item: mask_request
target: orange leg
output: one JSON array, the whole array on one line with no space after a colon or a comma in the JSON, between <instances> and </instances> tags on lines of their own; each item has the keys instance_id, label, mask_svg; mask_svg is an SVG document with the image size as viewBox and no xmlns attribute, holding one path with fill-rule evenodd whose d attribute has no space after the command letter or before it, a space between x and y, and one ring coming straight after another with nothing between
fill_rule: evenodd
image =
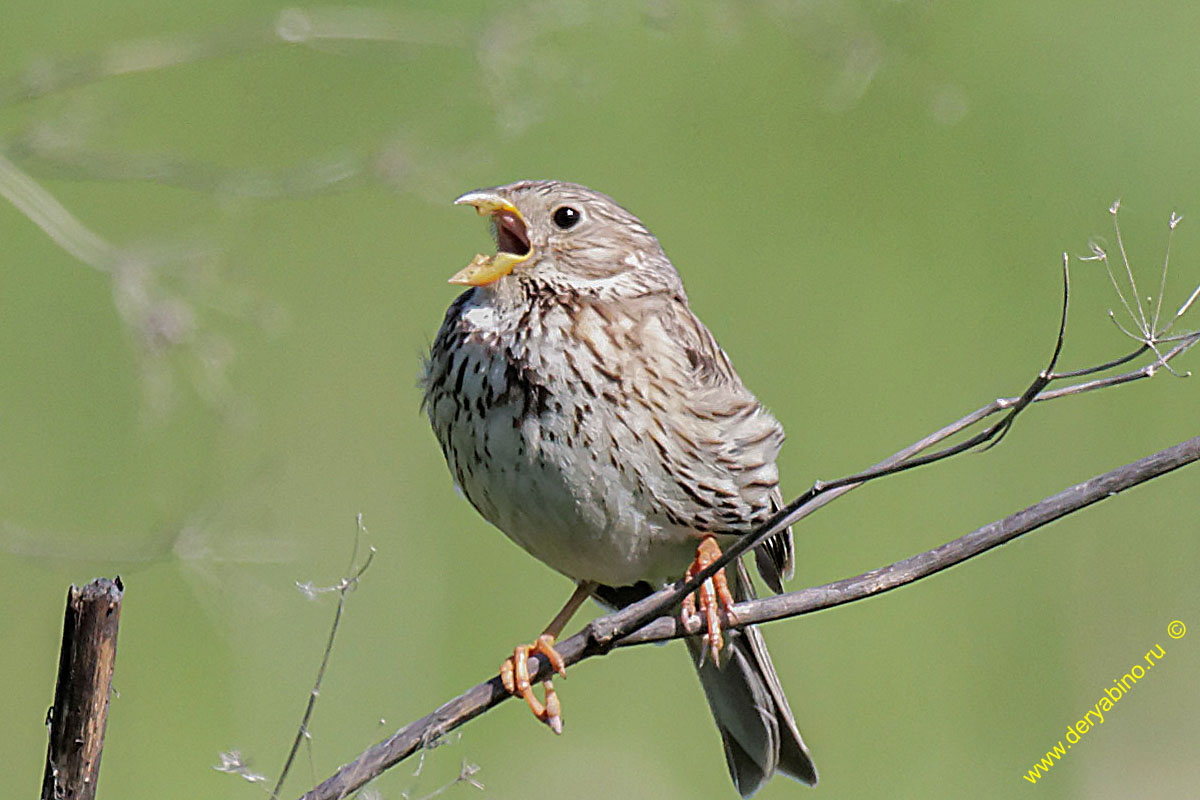
<instances>
[{"instance_id":1,"label":"orange leg","mask_svg":"<svg viewBox=\"0 0 1200 800\"><path fill-rule=\"evenodd\" d=\"M573 615L596 587L595 583L585 582L579 584L569 600L534 643L516 647L512 656L504 661L500 668L500 677L505 688L510 694L522 697L538 719L544 722L558 735L562 732L561 706L551 680L543 681L545 701L540 701L533 692L528 666L528 655L535 653L547 658L555 672L565 677L565 663L554 647L554 641Z\"/></svg>"},{"instance_id":2,"label":"orange leg","mask_svg":"<svg viewBox=\"0 0 1200 800\"><path fill-rule=\"evenodd\" d=\"M735 619L732 609L734 603L723 568L697 588L696 594L685 598L682 604L682 616L685 621L697 613L697 605L705 617L707 630L704 639L714 663L719 663L719 654L724 644L721 628L720 611L724 611L730 620ZM714 535L703 536L698 546L694 561L685 573L685 580L692 578L721 556L721 550Z\"/></svg>"}]
</instances>

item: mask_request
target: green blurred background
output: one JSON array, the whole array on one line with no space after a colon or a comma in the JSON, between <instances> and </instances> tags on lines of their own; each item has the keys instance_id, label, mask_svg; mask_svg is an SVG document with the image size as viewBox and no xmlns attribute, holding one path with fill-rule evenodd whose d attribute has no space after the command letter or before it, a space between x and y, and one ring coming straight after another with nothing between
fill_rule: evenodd
<instances>
[{"instance_id":1,"label":"green blurred background","mask_svg":"<svg viewBox=\"0 0 1200 800\"><path fill-rule=\"evenodd\" d=\"M306 599L294 583L334 584L344 572L360 511L379 554L350 602L312 725L312 758L300 758L283 796L295 796L372 743L490 674L510 647L538 632L571 586L511 544L457 497L419 407L418 363L455 292L444 280L487 245L486 225L449 201L463 190L535 176L576 180L610 193L654 229L687 282L694 307L790 435L780 460L786 494L858 469L996 396L1018 392L1044 364L1057 320L1060 253L1084 256L1091 236L1114 244L1108 205L1122 197L1122 231L1145 294L1156 289L1170 211L1186 216L1176 233L1167 302L1174 310L1200 278L1200 162L1197 150L1200 8L1174 3L713 2L437 4L294 12L267 3L7 2L0 42L0 151L115 249L104 271L87 266L9 204L0 205L0 576L7 600L0 621L0 795L32 796L39 781L67 585L119 572L127 587L101 797L260 797L262 789L211 769L232 748L273 781L298 725L336 598ZM1099 505L958 568L886 596L766 628L776 663L822 774L818 797L1184 797L1200 783L1197 474L1192 467ZM382 797L424 796L476 763L486 796L509 798L552 789L577 797L733 797L716 734L681 646L638 648L578 666L561 684L567 734L556 739L512 702L471 723L450 743L391 771L373 786ZM1196 434L1197 384L1162 374L1153 380L1034 409L999 448L862 490L818 514L798 530L798 588L856 574L939 544L1071 484ZM1062 365L1078 368L1130 349L1105 316L1116 300L1099 264L1075 261L1071 332ZM1033 789L1022 777L1109 685L1157 643L1168 656ZM779 778L760 797L810 796ZM1178 642L1165 635L1175 618L1194 630Z\"/></svg>"}]
</instances>

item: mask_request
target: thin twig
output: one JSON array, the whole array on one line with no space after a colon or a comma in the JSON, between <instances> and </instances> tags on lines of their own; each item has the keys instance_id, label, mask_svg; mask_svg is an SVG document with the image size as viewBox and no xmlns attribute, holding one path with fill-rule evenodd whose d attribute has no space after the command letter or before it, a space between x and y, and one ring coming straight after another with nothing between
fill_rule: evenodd
<instances>
[{"instance_id":1,"label":"thin twig","mask_svg":"<svg viewBox=\"0 0 1200 800\"><path fill-rule=\"evenodd\" d=\"M998 443L1006 434L1020 413L1031 404L1053 379L1055 366L1063 348L1070 296L1068 256L1063 253L1063 296L1059 326L1054 347L1048 364L1018 398L996 401L980 420L993 413L1006 412L1002 418L983 431L961 442L924 455L918 454L973 424L961 420L923 439L865 471L828 482L818 481L807 491L789 503L753 532L742 537L706 568L697 572L692 578L676 583L669 593L652 604L636 603L640 611L612 633L613 641L639 628L682 600L724 567L771 536L791 526L820 506L814 503L824 495L840 495L867 482L946 459L980 446Z\"/></svg>"},{"instance_id":2,"label":"thin twig","mask_svg":"<svg viewBox=\"0 0 1200 800\"><path fill-rule=\"evenodd\" d=\"M1150 329L1147 321L1130 262L1128 258L1117 218L1121 202L1117 199L1110 208L1119 250L1133 297L1138 311L1137 315L1133 314L1127 303L1125 303L1131 317L1145 335L1150 335ZM1125 302L1123 293L1120 298Z\"/></svg>"},{"instance_id":3,"label":"thin twig","mask_svg":"<svg viewBox=\"0 0 1200 800\"><path fill-rule=\"evenodd\" d=\"M1157 298L1151 329L1157 332L1161 314L1162 304L1165 294L1170 261L1171 246L1175 229L1182 218L1173 211L1168 222L1168 232L1164 258L1160 276L1160 287Z\"/></svg>"},{"instance_id":4,"label":"thin twig","mask_svg":"<svg viewBox=\"0 0 1200 800\"><path fill-rule=\"evenodd\" d=\"M1025 509L993 522L941 546L881 568L822 586L763 598L736 605L733 610L736 620L728 627L740 627L802 615L880 594L952 567L1031 531L1125 490L1200 460L1200 435L1064 490ZM705 632L702 621L696 617L685 624L679 617L669 616L657 619L616 643L618 647L668 640Z\"/></svg>"},{"instance_id":5,"label":"thin twig","mask_svg":"<svg viewBox=\"0 0 1200 800\"><path fill-rule=\"evenodd\" d=\"M1106 371L1134 360L1139 357L1149 349L1148 345L1143 345L1126 355L1100 365L1071 371L1055 373L1055 379L1065 379L1083 376L1100 372Z\"/></svg>"},{"instance_id":6,"label":"thin twig","mask_svg":"<svg viewBox=\"0 0 1200 800\"><path fill-rule=\"evenodd\" d=\"M357 524L352 552L347 575L335 586L322 589L315 589L309 585L300 585L301 590L311 595L321 591L336 591L338 595L338 602L318 671L298 730L276 784L271 792L271 800L276 800L289 772L301 744L309 738L308 727L333 648L335 639L344 610L348 592L355 587L372 562L376 551L374 546L370 546L366 558L361 566L356 567L360 535L366 534L361 512L356 519Z\"/></svg>"}]
</instances>

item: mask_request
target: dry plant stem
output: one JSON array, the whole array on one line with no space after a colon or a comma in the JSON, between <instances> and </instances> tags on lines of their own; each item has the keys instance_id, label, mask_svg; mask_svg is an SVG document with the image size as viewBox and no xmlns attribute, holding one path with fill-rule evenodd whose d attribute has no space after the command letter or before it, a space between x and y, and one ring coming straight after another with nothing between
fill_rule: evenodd
<instances>
[{"instance_id":1,"label":"dry plant stem","mask_svg":"<svg viewBox=\"0 0 1200 800\"><path fill-rule=\"evenodd\" d=\"M1056 344L1048 365L1019 397L1000 399L900 451L864 472L829 482L818 482L806 492L783 508L757 530L747 535L725 551L723 556L690 578L629 607L638 611L611 632L611 642L638 629L679 602L715 573L775 533L793 524L842 494L867 482L913 468L943 460L982 445L995 446L1007 433L1020 413L1032 403L1123 384L1150 377L1200 341L1200 333L1189 334L1172 349L1140 369L1119 375L1096 379L1050 391L1044 391L1050 383L1063 377L1054 371L1063 346L1070 294L1067 254L1063 253L1063 303ZM996 413L1006 412L1000 420L971 438L926 455L918 454ZM1094 374L1126 360L1119 359L1095 367L1066 373L1073 377Z\"/></svg>"},{"instance_id":2,"label":"dry plant stem","mask_svg":"<svg viewBox=\"0 0 1200 800\"><path fill-rule=\"evenodd\" d=\"M357 525L348 573L333 589L338 592L338 601L319 668L294 740L276 783L270 794L272 800L277 798L289 773L302 742L308 738L308 728L333 649L335 640L344 611L348 592L355 587L371 564L375 553L375 548L371 546L362 565L356 569L360 536L367 532L363 524L363 516L360 512L357 516Z\"/></svg>"},{"instance_id":3,"label":"dry plant stem","mask_svg":"<svg viewBox=\"0 0 1200 800\"><path fill-rule=\"evenodd\" d=\"M756 530L725 550L723 555L688 579L679 582L665 594L661 592L626 609L636 611L627 622L612 631L612 640L616 640L642 626L682 600L728 564L755 547L770 536L788 527L819 508L814 502L835 492L838 496L866 482L952 457L982 445L993 446L1002 440L1020 413L1032 403L1053 379L1054 371L1063 347L1070 300L1069 255L1062 253L1063 292L1060 319L1055 343L1049 363L1016 400L999 400L975 413L987 412L974 421L970 415L917 442L864 472L828 482L817 481L810 489L792 501ZM929 454L919 454L998 411L1007 411L1000 420L972 437Z\"/></svg>"},{"instance_id":4,"label":"dry plant stem","mask_svg":"<svg viewBox=\"0 0 1200 800\"><path fill-rule=\"evenodd\" d=\"M727 627L739 627L797 616L833 607L883 593L949 568L1067 515L1135 486L1200 460L1200 435L1174 446L1066 489L1006 518L998 520L931 550L878 569L822 586L758 599L733 607L738 620ZM685 626L679 618L668 616L657 619L614 644L619 647L667 640L703 632L703 626L693 619Z\"/></svg>"},{"instance_id":5,"label":"dry plant stem","mask_svg":"<svg viewBox=\"0 0 1200 800\"><path fill-rule=\"evenodd\" d=\"M985 526L951 542L883 568L822 586L756 600L735 606L736 627L800 615L859 600L902 586L960 563L1069 514L1200 459L1200 436L1069 488L1019 512ZM345 797L404 758L510 697L496 677L475 687L380 742L305 795L301 800L332 800ZM612 647L648 643L701 633L700 620L686 627L675 616L664 616L615 642L611 632L620 629L637 614L636 606L643 606L670 593L667 589L620 612L593 621L581 632L559 643L556 648L568 666L589 657L606 654ZM550 675L549 660L534 656L528 662L534 681Z\"/></svg>"},{"instance_id":6,"label":"dry plant stem","mask_svg":"<svg viewBox=\"0 0 1200 800\"><path fill-rule=\"evenodd\" d=\"M91 800L95 795L106 724L115 658L123 585L117 580L97 579L82 588L72 585L68 594L54 703L48 714L49 742L41 794L42 800L74 799Z\"/></svg>"}]
</instances>

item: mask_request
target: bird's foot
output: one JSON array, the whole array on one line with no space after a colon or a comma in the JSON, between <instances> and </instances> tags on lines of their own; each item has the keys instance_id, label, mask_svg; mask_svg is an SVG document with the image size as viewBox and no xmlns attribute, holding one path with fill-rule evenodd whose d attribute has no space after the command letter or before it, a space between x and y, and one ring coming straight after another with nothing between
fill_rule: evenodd
<instances>
[{"instance_id":1,"label":"bird's foot","mask_svg":"<svg viewBox=\"0 0 1200 800\"><path fill-rule=\"evenodd\" d=\"M547 658L555 671L565 678L565 663L554 647L555 637L549 634L542 634L533 644L516 646L512 656L504 661L500 668L500 676L506 690L512 695L522 697L527 703L535 716L550 727L555 734L562 734L561 707L551 680L543 681L545 701L537 699L532 688L528 667L528 657L532 652Z\"/></svg>"},{"instance_id":2,"label":"bird's foot","mask_svg":"<svg viewBox=\"0 0 1200 800\"><path fill-rule=\"evenodd\" d=\"M724 644L722 632L721 611L725 613L727 620L737 621L733 611L734 600L729 589L724 569L720 569L710 578L704 581L694 594L685 598L682 603L681 615L684 623L697 613L697 605L705 618L707 631L704 637L704 643L712 657L714 664L719 663L719 654ZM685 573L685 580L689 580L719 558L722 554L715 536L706 535L698 545L694 561Z\"/></svg>"}]
</instances>

